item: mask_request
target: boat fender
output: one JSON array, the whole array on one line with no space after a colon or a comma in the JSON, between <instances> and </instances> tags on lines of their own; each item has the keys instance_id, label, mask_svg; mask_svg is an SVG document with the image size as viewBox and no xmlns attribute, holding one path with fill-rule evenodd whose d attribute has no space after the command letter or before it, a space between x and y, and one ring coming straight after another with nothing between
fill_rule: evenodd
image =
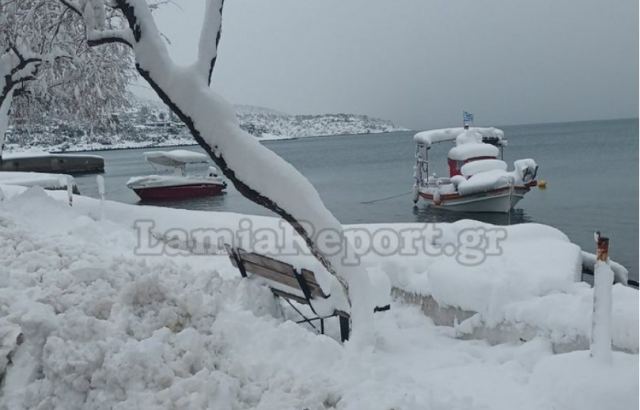
<instances>
[{"instance_id":1,"label":"boat fender","mask_svg":"<svg viewBox=\"0 0 640 410\"><path fill-rule=\"evenodd\" d=\"M441 200L440 192L438 191L436 191L433 196L433 201L435 205L440 205L442 201Z\"/></svg>"},{"instance_id":2,"label":"boat fender","mask_svg":"<svg viewBox=\"0 0 640 410\"><path fill-rule=\"evenodd\" d=\"M413 202L414 204L418 202L419 196L419 191L418 187L414 185L413 190Z\"/></svg>"}]
</instances>

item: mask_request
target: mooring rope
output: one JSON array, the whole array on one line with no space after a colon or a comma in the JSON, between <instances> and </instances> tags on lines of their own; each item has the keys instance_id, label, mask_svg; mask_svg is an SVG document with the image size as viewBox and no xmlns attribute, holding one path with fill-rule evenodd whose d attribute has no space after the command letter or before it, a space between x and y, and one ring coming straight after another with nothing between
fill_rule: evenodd
<instances>
[{"instance_id":1,"label":"mooring rope","mask_svg":"<svg viewBox=\"0 0 640 410\"><path fill-rule=\"evenodd\" d=\"M359 202L362 204L370 204L383 201L400 197L406 195L410 194L414 191L412 190L408 190L410 191L405 192L395 195L376 199L367 201Z\"/></svg>"}]
</instances>

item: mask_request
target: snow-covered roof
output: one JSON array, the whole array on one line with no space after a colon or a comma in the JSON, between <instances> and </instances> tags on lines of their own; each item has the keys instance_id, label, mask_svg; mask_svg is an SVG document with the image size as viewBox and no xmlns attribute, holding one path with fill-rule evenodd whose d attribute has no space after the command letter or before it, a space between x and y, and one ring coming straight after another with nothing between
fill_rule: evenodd
<instances>
[{"instance_id":1,"label":"snow-covered roof","mask_svg":"<svg viewBox=\"0 0 640 410\"><path fill-rule=\"evenodd\" d=\"M171 151L153 151L144 153L146 160L152 163L167 166L171 166L175 167L190 163L206 163L209 159L207 155L187 150L173 150Z\"/></svg>"},{"instance_id":2,"label":"snow-covered roof","mask_svg":"<svg viewBox=\"0 0 640 410\"><path fill-rule=\"evenodd\" d=\"M462 161L472 158L481 157L497 157L499 153L499 149L494 145L482 143L468 143L454 146L449 152L448 157L453 160Z\"/></svg>"},{"instance_id":3,"label":"snow-covered roof","mask_svg":"<svg viewBox=\"0 0 640 410\"><path fill-rule=\"evenodd\" d=\"M504 139L504 132L500 129L492 127L472 127L466 130L462 127L451 128L437 129L419 132L414 135L414 141L425 144L428 146L432 144L447 141L453 141L462 133L471 131L479 134L484 138L495 138L501 141Z\"/></svg>"}]
</instances>

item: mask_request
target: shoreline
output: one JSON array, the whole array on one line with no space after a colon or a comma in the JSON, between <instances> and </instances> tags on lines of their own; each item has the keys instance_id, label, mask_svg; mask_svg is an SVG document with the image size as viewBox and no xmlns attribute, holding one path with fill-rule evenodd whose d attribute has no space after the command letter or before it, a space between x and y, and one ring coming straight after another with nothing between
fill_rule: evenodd
<instances>
[{"instance_id":1,"label":"shoreline","mask_svg":"<svg viewBox=\"0 0 640 410\"><path fill-rule=\"evenodd\" d=\"M187 141L180 141L180 143L152 144L139 146L98 148L89 149L67 150L62 151L58 150L47 150L44 148L37 150L39 148L32 148L28 150L20 151L5 151L5 154L27 154L33 150L34 155L39 153L60 154L70 154L91 152L114 151L142 149L179 147L198 146L197 142L187 143ZM325 138L351 136L364 136L386 134L401 132L414 132L414 130L400 129L399 130L376 132L353 134L336 134L298 137L279 136L269 137L254 137L261 142L271 142L297 140L312 138Z\"/></svg>"}]
</instances>

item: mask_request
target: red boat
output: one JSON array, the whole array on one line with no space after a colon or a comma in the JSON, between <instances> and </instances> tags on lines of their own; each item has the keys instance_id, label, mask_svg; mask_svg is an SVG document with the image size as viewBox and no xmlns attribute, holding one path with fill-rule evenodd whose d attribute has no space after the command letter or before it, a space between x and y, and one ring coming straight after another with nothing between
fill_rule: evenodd
<instances>
[{"instance_id":1,"label":"red boat","mask_svg":"<svg viewBox=\"0 0 640 410\"><path fill-rule=\"evenodd\" d=\"M148 152L144 154L148 162L153 165L160 165L174 168L174 173L170 175L151 175L131 178L127 183L127 187L133 190L142 200L173 200L218 195L224 192L227 184L218 177L215 167L209 167L208 176L198 176L186 175L186 165L196 163L208 163L208 157L203 154L185 150L174 150L165 152L161 151Z\"/></svg>"}]
</instances>

